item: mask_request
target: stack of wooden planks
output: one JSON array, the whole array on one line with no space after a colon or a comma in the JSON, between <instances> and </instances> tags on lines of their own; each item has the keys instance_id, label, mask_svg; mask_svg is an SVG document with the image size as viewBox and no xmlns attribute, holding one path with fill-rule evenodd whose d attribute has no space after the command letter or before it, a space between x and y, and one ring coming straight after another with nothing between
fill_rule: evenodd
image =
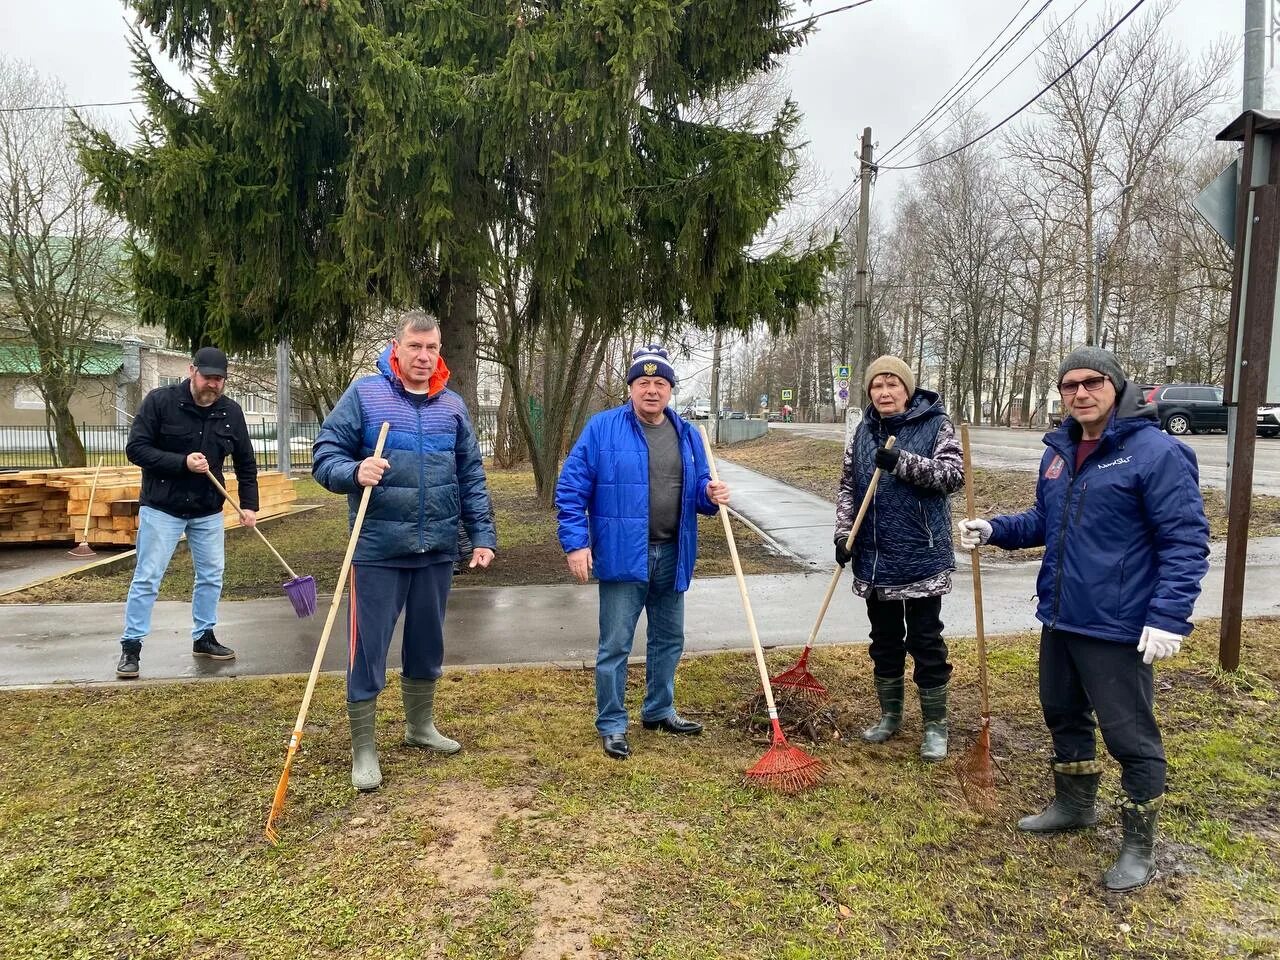
<instances>
[{"instance_id":1,"label":"stack of wooden planks","mask_svg":"<svg viewBox=\"0 0 1280 960\"><path fill-rule=\"evenodd\" d=\"M141 468L131 466L102 468L90 506L94 468L69 468L0 474L0 543L29 543L82 540L88 516L88 542L92 545L134 545L137 536ZM278 471L258 472L260 508L257 516L268 517L286 512L296 496L292 480ZM228 467L226 479L229 493L238 500L238 486L233 472ZM223 511L225 526L239 526L237 515L228 504Z\"/></svg>"}]
</instances>

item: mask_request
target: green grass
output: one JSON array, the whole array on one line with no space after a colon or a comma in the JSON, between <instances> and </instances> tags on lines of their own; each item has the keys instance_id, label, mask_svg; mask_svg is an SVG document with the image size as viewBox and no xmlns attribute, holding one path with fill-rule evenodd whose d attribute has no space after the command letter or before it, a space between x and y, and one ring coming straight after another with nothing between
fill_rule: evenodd
<instances>
[{"instance_id":1,"label":"green grass","mask_svg":"<svg viewBox=\"0 0 1280 960\"><path fill-rule=\"evenodd\" d=\"M1033 637L993 641L993 738L1003 773L999 809L989 816L969 809L955 784L957 757L975 728L976 695L971 643L957 642L952 759L932 767L917 760L918 709L909 702L904 733L883 748L866 747L853 734L874 713L865 648L821 649L813 667L835 693L833 715L845 737L801 744L829 765L824 785L792 798L744 787L740 774L767 746L748 726L744 705L755 691L753 663L739 654L690 659L681 668L676 691L682 711L707 723L704 737L688 740L634 731L632 761L605 760L594 735L591 674L550 669L447 674L437 698L441 728L467 747L448 759L398 746L402 716L393 681L381 703L378 728L386 786L371 796L351 791L341 679L322 677L292 779L280 847L267 846L260 834L303 683L291 678L0 693L0 940L5 958L333 957L832 958L1207 958L1280 955L1280 840L1275 773L1280 767L1280 622L1246 623L1247 686L1222 682L1209 657L1215 625L1203 625L1185 654L1158 669L1158 705L1170 761L1170 791L1157 852L1161 875L1153 885L1126 897L1103 893L1096 880L1115 852L1119 832L1109 802L1098 831L1053 838L1018 835L1011 821L1048 797L1047 740L1036 703ZM1117 793L1117 768L1111 763L1103 787L1108 801Z\"/></svg>"}]
</instances>

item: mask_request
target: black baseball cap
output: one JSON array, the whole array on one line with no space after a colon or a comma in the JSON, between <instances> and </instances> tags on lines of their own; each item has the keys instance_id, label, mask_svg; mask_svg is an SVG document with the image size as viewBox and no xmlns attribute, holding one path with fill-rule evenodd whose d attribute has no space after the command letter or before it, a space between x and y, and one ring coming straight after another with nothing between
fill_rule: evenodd
<instances>
[{"instance_id":1,"label":"black baseball cap","mask_svg":"<svg viewBox=\"0 0 1280 960\"><path fill-rule=\"evenodd\" d=\"M228 361L226 354L216 347L208 346L198 349L193 357L192 362L198 372L205 376L214 376L227 377Z\"/></svg>"}]
</instances>

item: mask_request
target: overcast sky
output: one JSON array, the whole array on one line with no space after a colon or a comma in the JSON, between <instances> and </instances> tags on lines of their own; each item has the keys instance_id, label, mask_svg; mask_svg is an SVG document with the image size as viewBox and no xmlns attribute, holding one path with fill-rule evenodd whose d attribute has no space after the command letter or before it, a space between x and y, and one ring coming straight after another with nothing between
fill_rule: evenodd
<instances>
[{"instance_id":1,"label":"overcast sky","mask_svg":"<svg viewBox=\"0 0 1280 960\"><path fill-rule=\"evenodd\" d=\"M816 215L848 186L862 127L870 126L881 151L896 141L934 104L1010 20L1020 26L1045 0L874 0L860 7L822 18L810 42L786 61L786 81L805 118L801 132L817 174L807 208ZM70 103L127 100L134 95L127 48L124 8L117 0L0 0L0 54L26 61L65 84ZM1238 42L1243 32L1244 0L1180 0L1168 23L1169 35L1192 55L1222 37ZM1047 28L1076 11L1071 19L1096 37L1099 19L1108 10L1112 20L1133 4L1126 0L1118 7L1107 0L1053 0L1043 15L974 88L982 94L1044 37ZM1039 89L1033 56L978 107L992 121L1001 119ZM797 17L842 6L849 0L817 0L812 5L796 4ZM136 106L101 111L126 126ZM1226 119L1238 112L1241 64L1231 74L1237 90ZM896 173L883 172L877 191L895 191Z\"/></svg>"}]
</instances>

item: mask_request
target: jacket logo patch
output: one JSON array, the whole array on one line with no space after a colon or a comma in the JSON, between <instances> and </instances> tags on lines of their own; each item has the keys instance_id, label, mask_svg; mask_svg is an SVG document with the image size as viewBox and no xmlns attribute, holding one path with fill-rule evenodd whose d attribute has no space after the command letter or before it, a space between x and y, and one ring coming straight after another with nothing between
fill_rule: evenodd
<instances>
[{"instance_id":1,"label":"jacket logo patch","mask_svg":"<svg viewBox=\"0 0 1280 960\"><path fill-rule=\"evenodd\" d=\"M1132 456L1123 457L1104 464L1099 464L1097 468L1099 470L1103 470L1118 465L1123 465L1132 461Z\"/></svg>"},{"instance_id":2,"label":"jacket logo patch","mask_svg":"<svg viewBox=\"0 0 1280 960\"><path fill-rule=\"evenodd\" d=\"M657 372L658 368L656 362L649 362L644 364L643 371L646 376L654 376Z\"/></svg>"},{"instance_id":3,"label":"jacket logo patch","mask_svg":"<svg viewBox=\"0 0 1280 960\"><path fill-rule=\"evenodd\" d=\"M1049 480L1056 479L1060 476L1064 467L1064 460L1060 455L1056 455L1045 471L1044 478Z\"/></svg>"}]
</instances>

